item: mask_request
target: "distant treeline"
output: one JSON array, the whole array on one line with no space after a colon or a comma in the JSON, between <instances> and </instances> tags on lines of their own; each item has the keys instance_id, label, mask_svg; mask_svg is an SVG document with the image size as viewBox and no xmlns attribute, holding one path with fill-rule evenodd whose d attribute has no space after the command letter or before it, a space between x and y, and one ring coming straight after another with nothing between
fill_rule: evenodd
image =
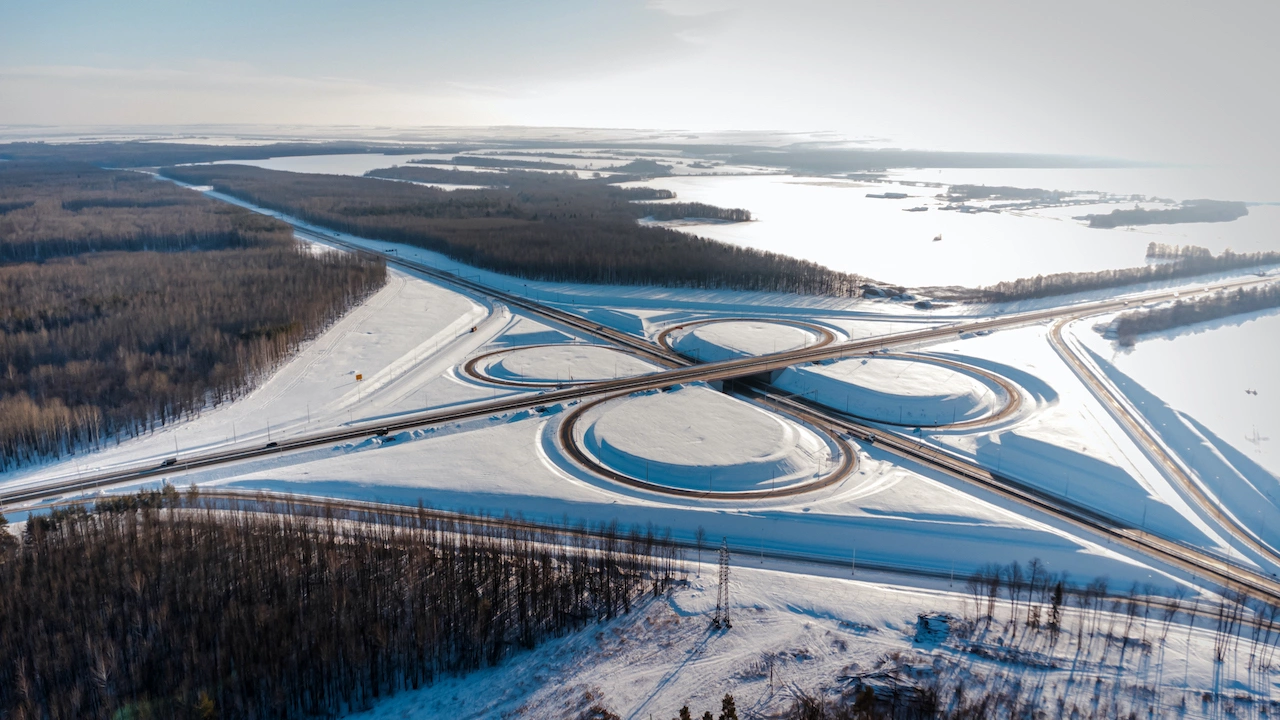
<instances>
[{"instance_id":1,"label":"distant treeline","mask_svg":"<svg viewBox=\"0 0 1280 720\"><path fill-rule=\"evenodd\" d=\"M275 157L367 153L391 154L444 153L469 151L472 146L455 143L423 145L398 145L344 141L311 143L282 142L263 145L230 145L186 144L176 142L118 141L116 142L74 143L21 142L0 144L0 160L46 162L78 162L92 165L124 168L155 167L174 164L234 160L264 159Z\"/></svg>"},{"instance_id":2,"label":"distant treeline","mask_svg":"<svg viewBox=\"0 0 1280 720\"><path fill-rule=\"evenodd\" d=\"M397 167L373 172L374 177L418 182L503 183L503 187L450 191L406 183L390 183L364 178L286 173L232 165L167 167L166 175L191 183L212 185L220 191L336 229L372 238L415 245L482 268L533 279L563 281L771 291L850 296L856 292L862 278L828 269L815 263L695 237L666 228L640 226L635 220L663 211L660 206L631 202L651 197L650 192L621 189L601 180L583 180L570 175L537 172L471 173L412 167ZM733 220L749 218L746 211L691 204L700 217Z\"/></svg>"},{"instance_id":3,"label":"distant treeline","mask_svg":"<svg viewBox=\"0 0 1280 720\"><path fill-rule=\"evenodd\" d=\"M710 205L694 202L678 202L676 203L650 203L641 205L648 217L657 220L704 219L713 219L734 222L749 222L752 218L750 211L739 209L725 209Z\"/></svg>"},{"instance_id":4,"label":"distant treeline","mask_svg":"<svg viewBox=\"0 0 1280 720\"><path fill-rule=\"evenodd\" d=\"M674 576L679 556L667 533L609 525L546 531L441 516L421 510L403 515L372 515L327 508L313 513L279 504L262 512L261 502L230 507L171 489L99 502L94 511L68 510L30 519L20 544L0 549L0 718L154 718L229 719L335 717L403 689L421 687L442 676L483 668L543 640L629 611L643 596L664 593Z\"/></svg>"},{"instance_id":5,"label":"distant treeline","mask_svg":"<svg viewBox=\"0 0 1280 720\"><path fill-rule=\"evenodd\" d=\"M449 161L427 159L409 160L410 164L439 165L451 165L489 168L518 169L572 170L572 166L566 164L544 161L509 159L498 157L464 156L455 156Z\"/></svg>"},{"instance_id":6,"label":"distant treeline","mask_svg":"<svg viewBox=\"0 0 1280 720\"><path fill-rule=\"evenodd\" d=\"M300 247L285 224L136 173L88 168L4 163L0 165L0 198L26 197L33 204L0 217L0 470L145 432L184 415L241 395L286 355L385 282L385 264L380 258L339 253L313 254Z\"/></svg>"},{"instance_id":7,"label":"distant treeline","mask_svg":"<svg viewBox=\"0 0 1280 720\"><path fill-rule=\"evenodd\" d=\"M1078 273L1061 273L1003 282L982 289L976 299L988 302L997 302L1047 297L1079 292L1119 287L1146 282L1179 279L1217 272L1280 264L1280 252L1238 253L1226 250L1219 255L1190 253L1173 262L1141 267Z\"/></svg>"},{"instance_id":8,"label":"distant treeline","mask_svg":"<svg viewBox=\"0 0 1280 720\"><path fill-rule=\"evenodd\" d=\"M1090 228L1109 228L1158 224L1171 224L1209 222L1228 222L1248 215L1247 203L1230 201L1198 200L1191 200L1182 203L1180 207L1167 209L1151 210L1139 208L1127 209L1116 209L1105 215L1091 214L1076 219L1087 220Z\"/></svg>"},{"instance_id":9,"label":"distant treeline","mask_svg":"<svg viewBox=\"0 0 1280 720\"><path fill-rule=\"evenodd\" d=\"M1117 317L1114 327L1120 344L1126 346L1133 346L1140 335L1222 318L1235 315L1280 307L1280 284L1273 283L1266 285L1220 292L1209 296L1177 301L1167 306L1126 312Z\"/></svg>"},{"instance_id":10,"label":"distant treeline","mask_svg":"<svg viewBox=\"0 0 1280 720\"><path fill-rule=\"evenodd\" d=\"M1153 241L1148 244L1145 257L1153 260L1194 261L1212 260L1212 251L1204 247L1192 245L1172 245Z\"/></svg>"},{"instance_id":11,"label":"distant treeline","mask_svg":"<svg viewBox=\"0 0 1280 720\"><path fill-rule=\"evenodd\" d=\"M1059 202L1063 199L1072 196L1071 192L1054 190L1050 191L1037 188L1022 188L1007 186L964 185L953 185L948 189L947 199L951 201L963 201L985 199L998 199L1031 200L1050 202Z\"/></svg>"},{"instance_id":12,"label":"distant treeline","mask_svg":"<svg viewBox=\"0 0 1280 720\"><path fill-rule=\"evenodd\" d=\"M806 147L802 145L782 148L750 148L739 145L672 145L652 144L647 147L677 149L688 153L729 155L725 162L735 165L755 165L826 174L847 172L880 171L892 168L1099 168L1132 167L1131 163L1112 159L1076 156L1012 153L934 151L922 150ZM600 143L588 147L603 147Z\"/></svg>"},{"instance_id":13,"label":"distant treeline","mask_svg":"<svg viewBox=\"0 0 1280 720\"><path fill-rule=\"evenodd\" d=\"M607 168L608 172L637 175L644 177L652 177L667 176L672 174L671 167L651 159L639 158L624 164Z\"/></svg>"}]
</instances>

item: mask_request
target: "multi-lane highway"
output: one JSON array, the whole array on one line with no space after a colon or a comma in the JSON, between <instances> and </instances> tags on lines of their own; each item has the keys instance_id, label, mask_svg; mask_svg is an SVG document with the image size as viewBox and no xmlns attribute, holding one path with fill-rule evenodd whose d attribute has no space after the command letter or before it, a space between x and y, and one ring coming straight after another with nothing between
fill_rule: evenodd
<instances>
[{"instance_id":1,"label":"multi-lane highway","mask_svg":"<svg viewBox=\"0 0 1280 720\"><path fill-rule=\"evenodd\" d=\"M1189 295L1188 291L1160 291L1020 313L967 320L840 343L696 365L661 345L590 321L566 311L401 257L387 256L389 262L475 294L491 298L577 332L629 350L668 369L645 375L597 382L496 401L476 403L460 409L419 413L381 422L314 433L255 448L230 448L182 458L167 466L130 467L92 475L62 477L0 493L0 507L49 499L90 489L169 475L176 471L214 466L435 424L458 421L556 403L569 403L586 398L662 388L678 383L747 379L762 403L865 440L870 439L891 452L972 483L994 493L1207 579L1280 602L1280 581L1234 565L1221 558L1133 528L1116 519L991 471L946 451L923 445L909 436L862 424L829 409L774 392L762 379L764 373L795 365L887 348L906 347L949 339L963 334L1009 328L1048 320L1084 317ZM336 234L297 225L299 234L361 252L369 250ZM1206 284L1191 292L1206 292L1264 282L1254 277Z\"/></svg>"},{"instance_id":2,"label":"multi-lane highway","mask_svg":"<svg viewBox=\"0 0 1280 720\"><path fill-rule=\"evenodd\" d=\"M602 326L562 310L498 290L406 258L388 257L388 262L424 274L477 294L486 295L605 342L621 345L670 369L645 375L597 382L491 402L482 402L447 411L429 411L364 425L334 428L252 448L234 447L180 457L170 466L131 466L98 473L70 475L0 493L0 507L54 497L62 494L169 475L175 472L243 461L249 459L431 425L459 421L557 403L571 402L592 396L658 389L678 383L723 381L770 372L798 364L887 349L936 342L969 333L1001 329L1065 317L1078 317L1114 311L1128 306L1170 300L1188 291L1158 291L1115 300L1105 300L979 319L777 353L691 365L687 359L648 340ZM368 249L339 237L304 228L299 233L365 253ZM1257 277L1219 282L1198 289L1203 292L1261 282Z\"/></svg>"},{"instance_id":3,"label":"multi-lane highway","mask_svg":"<svg viewBox=\"0 0 1280 720\"><path fill-rule=\"evenodd\" d=\"M691 365L688 360L645 339L600 326L567 312L494 290L492 296L589 336L623 346L670 368L650 374L591 383L495 401L481 402L458 409L410 414L392 420L338 428L308 434L254 448L234 447L179 457L174 464L126 467L99 473L70 475L0 493L0 507L54 497L65 493L160 477L180 471L238 462L271 454L315 447L392 432L522 410L541 405L571 402L592 396L660 389L678 383L723 381L761 374L803 363L954 338L962 334L1013 327L1066 316L1075 317L1112 311L1127 305L1163 301L1179 295L1172 291L1161 291L1134 296L1125 301L1110 300L986 318L765 355ZM476 293L491 292L484 286L405 258L388 258L388 262L421 272ZM1203 290L1259 281L1255 278L1208 285ZM368 250L338 238L321 238L360 251Z\"/></svg>"},{"instance_id":4,"label":"multi-lane highway","mask_svg":"<svg viewBox=\"0 0 1280 720\"><path fill-rule=\"evenodd\" d=\"M1055 322L1049 334L1053 347L1078 377L1138 446L1171 481L1206 514L1249 548L1274 563L1280 564L1280 553L1264 542L1250 529L1216 503L1188 473L1183 465L1147 427L1128 406L1061 335L1070 318Z\"/></svg>"}]
</instances>

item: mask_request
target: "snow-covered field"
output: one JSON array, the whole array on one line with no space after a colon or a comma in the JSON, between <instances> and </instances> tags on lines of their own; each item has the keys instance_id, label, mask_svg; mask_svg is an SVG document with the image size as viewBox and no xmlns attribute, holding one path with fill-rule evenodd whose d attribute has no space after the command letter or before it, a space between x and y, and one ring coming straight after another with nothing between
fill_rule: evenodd
<instances>
[{"instance_id":1,"label":"snow-covered field","mask_svg":"<svg viewBox=\"0 0 1280 720\"><path fill-rule=\"evenodd\" d=\"M643 374L659 369L654 365L626 352L605 346L580 344L517 346L510 350L497 352L476 365L476 369L486 377L514 383L543 384L555 385L559 384L593 382Z\"/></svg>"},{"instance_id":2,"label":"snow-covered field","mask_svg":"<svg viewBox=\"0 0 1280 720\"><path fill-rule=\"evenodd\" d=\"M1112 366L1143 386L1148 392L1195 421L1230 446L1275 475L1280 473L1280 374L1275 369L1275 358L1280 355L1280 311L1264 311L1186 327L1147 336L1130 349L1119 348L1089 328L1107 321L1105 317L1075 326L1073 334Z\"/></svg>"},{"instance_id":3,"label":"snow-covered field","mask_svg":"<svg viewBox=\"0 0 1280 720\"><path fill-rule=\"evenodd\" d=\"M815 332L806 328L777 322L746 320L728 320L721 322L706 322L679 329L668 337L672 348L683 355L707 362L746 356L754 356L800 349L818 344L820 338Z\"/></svg>"},{"instance_id":4,"label":"snow-covered field","mask_svg":"<svg viewBox=\"0 0 1280 720\"><path fill-rule=\"evenodd\" d=\"M1114 348L1085 321L1072 326L1072 336L1086 346L1094 364L1125 397L1151 430L1192 472L1202 489L1271 548L1280 548L1280 465L1270 439L1280 433L1280 406L1268 400L1280 393L1280 383L1272 360L1280 346L1280 313L1265 312L1181 328L1144 339L1132 351Z\"/></svg>"},{"instance_id":5,"label":"snow-covered field","mask_svg":"<svg viewBox=\"0 0 1280 720\"><path fill-rule=\"evenodd\" d=\"M709 493L780 488L813 480L837 469L838 453L810 428L697 383L669 390L639 393L592 408L583 418L578 429L582 447L603 465L625 475L676 488L704 491Z\"/></svg>"},{"instance_id":6,"label":"snow-covered field","mask_svg":"<svg viewBox=\"0 0 1280 720\"><path fill-rule=\"evenodd\" d=\"M949 366L930 363L927 358L910 356L874 356L839 360L813 365L794 366L781 372L775 381L776 386L794 394L805 396L819 403L865 419L901 425L931 426L976 420L999 411L1009 401L1002 388L979 375Z\"/></svg>"}]
</instances>

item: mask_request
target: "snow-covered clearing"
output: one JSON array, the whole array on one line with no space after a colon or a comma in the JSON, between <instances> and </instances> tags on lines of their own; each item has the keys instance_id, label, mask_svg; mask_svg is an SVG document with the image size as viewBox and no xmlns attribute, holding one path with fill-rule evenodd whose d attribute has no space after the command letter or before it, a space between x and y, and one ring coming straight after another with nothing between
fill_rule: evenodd
<instances>
[{"instance_id":1,"label":"snow-covered clearing","mask_svg":"<svg viewBox=\"0 0 1280 720\"><path fill-rule=\"evenodd\" d=\"M1076 532L1047 519L1031 519L1018 509L975 497L963 483L920 467L905 467L877 449L860 458L858 469L836 486L788 498L748 501L721 501L711 498L679 498L625 487L581 469L558 447L559 425L567 413L553 407L542 413L527 411L322 448L270 456L229 467L177 472L170 480L182 487L190 483L410 504L421 502L444 509L494 514L519 513L533 520L640 523L672 529L674 536L690 541L700 525L710 538L728 537L731 543L769 554L786 552L847 563L855 552L859 562L966 575L981 564L1037 557L1078 577L1106 574L1120 582L1153 582L1169 588L1174 581L1113 547L1080 538Z\"/></svg>"},{"instance_id":2,"label":"snow-covered clearing","mask_svg":"<svg viewBox=\"0 0 1280 720\"><path fill-rule=\"evenodd\" d=\"M236 466L174 474L176 484L213 482L414 503L420 499L443 507L501 513L516 510L540 517L651 521L688 536L700 523L728 536L756 538L761 544L839 558L857 549L868 560L941 568L1038 555L1089 576L1101 567L1116 575L1148 575L1148 571L1044 518L1027 519L1025 509L993 500L961 482L920 467L908 466L876 449L864 450L857 471L838 485L788 501L753 502L737 507L716 501L682 503L611 483L576 466L556 444L556 407L545 416L525 413L403 433L395 441L370 440L256 460ZM960 358L1012 379L1028 395L1022 412L981 433L935 432L932 438L1051 490L1094 503L1119 516L1192 543L1218 547L1221 542L1135 450L1124 449L1119 429L1095 430L1095 421L1107 419L1099 408L1060 400L1084 391L1049 350L1041 328L955 342ZM883 314L892 304L759 293L608 287L532 282L467 268L420 249L343 236L343 240L397 253L574 310L603 324L649 336L680 322L749 314L826 324L858 337L944 320L934 312L902 319ZM440 328L417 340L429 359L408 375L372 368L360 384L353 383L335 410L315 401L320 389L301 389L289 396L304 414L315 426L317 404L334 423L389 416L424 407L445 407L524 390L489 386L458 371L466 359L497 350L575 340L561 330L501 308L472 334L472 318L455 318L444 326L462 337L440 337ZM791 332L803 345L810 332L793 326L755 322L694 325L699 330L727 332L748 351L762 351L750 342L774 340L756 330ZM636 443L652 427L636 427L610 433L632 443L615 461L639 465L665 453ZM555 375L555 360L535 355L512 373ZM265 407L236 404L263 429L252 441L265 442ZM173 436L150 438L151 458L165 457ZM753 458L770 458L777 449L767 445L742 457L754 468ZM413 324L448 321L435 312L413 314ZM992 358L1023 358L1028 352L1036 358L1013 369ZM371 314L403 329L403 318L389 312ZM423 281L442 297L463 297ZM453 340L449 352L433 352L441 341ZM698 460L693 475L717 463ZM272 417L272 436L284 427ZM749 473L740 483L762 482ZM473 313L484 309L465 299ZM787 469L804 467L792 458ZM742 404L722 397L731 408Z\"/></svg>"},{"instance_id":3,"label":"snow-covered clearing","mask_svg":"<svg viewBox=\"0 0 1280 720\"><path fill-rule=\"evenodd\" d=\"M405 691L351 717L366 720L450 718L573 718L594 706L606 707L627 720L674 717L686 703L697 717L708 708L718 714L722 695L732 693L743 717L765 717L788 707L797 693L845 688L850 678L895 671L909 680L939 677L947 690L962 683L970 699L985 692L1016 692L1040 709L1063 706L1099 710L1102 717L1180 714L1189 717L1218 717L1228 705L1245 712L1273 698L1275 671L1248 667L1250 647L1246 639L1221 665L1213 662L1212 620L1202 619L1198 629L1165 623L1159 609L1138 609L1138 617L1078 611L1072 602L1064 612L1061 632L1021 627L1028 603L1019 603L1018 622L1005 624L1011 612L1007 598L997 604L995 622L987 626L959 580L950 588L910 591L869 580L789 573L742 565L731 568L731 630L712 630L709 625L716 595L714 553L706 552L700 567L692 558L688 584L663 597L644 601L631 613L515 655L496 667L442 680L416 691ZM954 631L916 637L919 613L951 613ZM1205 691L1213 694L1213 702L1201 702Z\"/></svg>"}]
</instances>

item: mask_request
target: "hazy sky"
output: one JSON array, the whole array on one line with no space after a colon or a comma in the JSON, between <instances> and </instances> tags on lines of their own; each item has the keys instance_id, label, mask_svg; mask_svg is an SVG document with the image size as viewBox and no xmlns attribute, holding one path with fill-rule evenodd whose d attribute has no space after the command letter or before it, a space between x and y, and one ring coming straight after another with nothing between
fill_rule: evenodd
<instances>
[{"instance_id":1,"label":"hazy sky","mask_svg":"<svg viewBox=\"0 0 1280 720\"><path fill-rule=\"evenodd\" d=\"M1274 34L1280 17L1279 2L988 1L862 2L682 0L364 1L249 2L0 0L0 124L283 123L398 126L502 124L692 129L835 130L849 137L878 137L906 147L1067 152L1195 162L1280 161L1274 134L1280 114L1275 85L1280 53Z\"/></svg>"}]
</instances>

